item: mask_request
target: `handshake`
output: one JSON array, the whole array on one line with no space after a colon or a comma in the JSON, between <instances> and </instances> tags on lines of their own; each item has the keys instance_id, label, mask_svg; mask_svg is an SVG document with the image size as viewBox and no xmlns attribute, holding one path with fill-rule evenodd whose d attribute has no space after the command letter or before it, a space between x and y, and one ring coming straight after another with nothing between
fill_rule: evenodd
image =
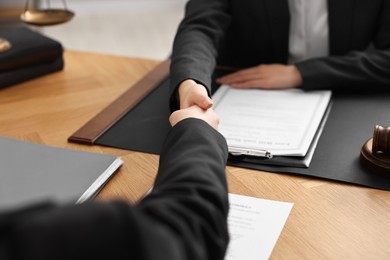
<instances>
[{"instance_id":1,"label":"handshake","mask_svg":"<svg viewBox=\"0 0 390 260\"><path fill-rule=\"evenodd\" d=\"M206 122L215 129L218 130L219 118L212 108L213 102L209 96L205 87L199 84L192 80L184 80L180 85L177 92L180 102L180 109L172 113L169 119L171 125L174 126L179 122L185 119L190 118L195 118L200 119Z\"/></svg>"}]
</instances>

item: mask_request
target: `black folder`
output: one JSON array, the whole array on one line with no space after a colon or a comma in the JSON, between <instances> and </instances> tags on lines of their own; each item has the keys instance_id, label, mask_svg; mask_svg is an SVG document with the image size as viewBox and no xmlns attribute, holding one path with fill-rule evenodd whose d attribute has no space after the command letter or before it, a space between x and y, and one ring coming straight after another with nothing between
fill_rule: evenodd
<instances>
[{"instance_id":1,"label":"black folder","mask_svg":"<svg viewBox=\"0 0 390 260\"><path fill-rule=\"evenodd\" d=\"M62 56L63 50L61 43L27 27L14 27L0 30L0 37L6 40L11 44L11 48L4 52L0 52L0 72L8 71L37 65L50 63Z\"/></svg>"},{"instance_id":2,"label":"black folder","mask_svg":"<svg viewBox=\"0 0 390 260\"><path fill-rule=\"evenodd\" d=\"M52 61L34 65L28 67L24 67L15 69L8 71L0 72L0 89L30 80L39 77L62 70L64 66L64 61L62 56Z\"/></svg>"},{"instance_id":3,"label":"black folder","mask_svg":"<svg viewBox=\"0 0 390 260\"><path fill-rule=\"evenodd\" d=\"M64 66L63 53L63 48L61 43L27 27L14 27L0 30L0 38L4 39L10 43L11 48L0 53L0 88L3 88L54 72L62 70Z\"/></svg>"},{"instance_id":4,"label":"black folder","mask_svg":"<svg viewBox=\"0 0 390 260\"><path fill-rule=\"evenodd\" d=\"M32 204L49 201L60 204L81 203L93 199L114 174L123 162L119 157L113 154L107 154L75 150L33 143L5 137L0 137L0 163L1 167L0 174L0 211L10 210Z\"/></svg>"}]
</instances>

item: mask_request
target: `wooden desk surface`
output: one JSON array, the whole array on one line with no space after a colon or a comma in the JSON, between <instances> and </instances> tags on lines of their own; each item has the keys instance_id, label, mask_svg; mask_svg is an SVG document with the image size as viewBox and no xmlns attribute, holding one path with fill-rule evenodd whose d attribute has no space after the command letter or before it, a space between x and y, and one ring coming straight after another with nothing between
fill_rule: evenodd
<instances>
[{"instance_id":1,"label":"wooden desk surface","mask_svg":"<svg viewBox=\"0 0 390 260\"><path fill-rule=\"evenodd\" d=\"M154 155L99 146L81 145L67 142L67 138L160 62L158 61L120 57L73 51L65 51L65 70L0 90L0 135L55 146L90 151L119 154L124 160L124 164L99 195L97 199L121 198L133 202L140 198L152 185L158 166L158 156ZM270 259L390 259L390 192L293 175L271 173L232 167L226 167L230 192L255 197L289 202L293 202L294 206Z\"/></svg>"}]
</instances>

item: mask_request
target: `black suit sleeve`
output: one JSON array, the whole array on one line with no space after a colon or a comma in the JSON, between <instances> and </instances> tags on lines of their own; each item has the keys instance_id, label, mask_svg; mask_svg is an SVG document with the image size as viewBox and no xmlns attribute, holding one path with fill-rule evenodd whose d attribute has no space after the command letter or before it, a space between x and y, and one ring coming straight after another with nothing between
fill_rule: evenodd
<instances>
[{"instance_id":1,"label":"black suit sleeve","mask_svg":"<svg viewBox=\"0 0 390 260\"><path fill-rule=\"evenodd\" d=\"M15 259L133 259L157 259L182 260L191 259L214 260L223 259L228 242L227 218L228 208L227 186L225 172L225 166L227 158L227 146L223 137L206 123L197 119L187 119L180 122L170 131L163 147L158 174L152 192L136 205L131 206L124 202L95 202L74 206L56 207L48 205L0 215L0 260Z\"/></svg>"},{"instance_id":2,"label":"black suit sleeve","mask_svg":"<svg viewBox=\"0 0 390 260\"><path fill-rule=\"evenodd\" d=\"M337 90L341 88L346 91L349 87L355 88L358 87L368 88L366 87L390 87L390 1L382 1L381 11L377 20L377 27L372 36L372 46L366 50L362 51L351 51L344 55L332 56L321 58L312 59L297 63L296 65L302 76L303 82L302 89L324 89L324 88Z\"/></svg>"},{"instance_id":3,"label":"black suit sleeve","mask_svg":"<svg viewBox=\"0 0 390 260\"><path fill-rule=\"evenodd\" d=\"M189 0L186 6L185 16L181 22L177 31L174 41L170 74L171 84L171 98L170 105L172 111L178 109L179 105L175 93L177 87L184 79L192 79L203 85L207 88L210 96L211 81L211 77L215 67L218 47L225 36L226 32L231 20L231 16L229 11L230 5L227 0Z\"/></svg>"}]
</instances>

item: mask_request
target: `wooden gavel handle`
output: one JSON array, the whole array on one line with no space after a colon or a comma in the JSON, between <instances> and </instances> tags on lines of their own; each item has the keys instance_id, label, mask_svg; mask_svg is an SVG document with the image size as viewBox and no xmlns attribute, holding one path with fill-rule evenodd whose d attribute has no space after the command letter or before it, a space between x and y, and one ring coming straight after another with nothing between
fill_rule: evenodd
<instances>
[{"instance_id":1,"label":"wooden gavel handle","mask_svg":"<svg viewBox=\"0 0 390 260\"><path fill-rule=\"evenodd\" d=\"M390 127L384 127L377 125L376 124L374 131L372 145L372 152L375 153L381 153L386 154L390 157Z\"/></svg>"}]
</instances>

